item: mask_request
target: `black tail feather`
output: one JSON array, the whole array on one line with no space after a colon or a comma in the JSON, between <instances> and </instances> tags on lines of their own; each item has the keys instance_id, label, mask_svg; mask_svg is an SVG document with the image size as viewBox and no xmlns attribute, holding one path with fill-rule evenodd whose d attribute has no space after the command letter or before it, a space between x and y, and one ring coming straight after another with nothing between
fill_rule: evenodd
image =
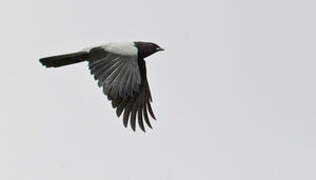
<instances>
[{"instance_id":1,"label":"black tail feather","mask_svg":"<svg viewBox=\"0 0 316 180\"><path fill-rule=\"evenodd\" d=\"M87 60L88 60L89 54L88 52L78 52L69 54L54 56L50 57L42 58L39 60L41 64L42 64L47 67L58 67L72 64L81 62Z\"/></svg>"}]
</instances>

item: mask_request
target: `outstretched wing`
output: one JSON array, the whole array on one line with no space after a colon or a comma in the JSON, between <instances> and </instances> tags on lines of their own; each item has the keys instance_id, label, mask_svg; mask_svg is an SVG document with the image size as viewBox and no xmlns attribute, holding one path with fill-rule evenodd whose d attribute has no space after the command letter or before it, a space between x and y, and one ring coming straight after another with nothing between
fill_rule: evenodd
<instances>
[{"instance_id":1,"label":"outstretched wing","mask_svg":"<svg viewBox=\"0 0 316 180\"><path fill-rule=\"evenodd\" d=\"M151 95L147 79L145 61L142 59L139 60L137 56L137 48L133 46L121 48L123 46L112 45L108 45L89 49L89 68L97 81L99 86L103 88L103 92L108 96L108 99L112 101L113 108L116 108L117 117L120 117L124 110L123 121L126 128L130 119L131 128L135 131L136 127L136 115L138 118L138 123L141 129L145 131L143 119L150 128L151 126L149 119L148 112L155 120L155 117L150 104L151 100Z\"/></svg>"}]
</instances>

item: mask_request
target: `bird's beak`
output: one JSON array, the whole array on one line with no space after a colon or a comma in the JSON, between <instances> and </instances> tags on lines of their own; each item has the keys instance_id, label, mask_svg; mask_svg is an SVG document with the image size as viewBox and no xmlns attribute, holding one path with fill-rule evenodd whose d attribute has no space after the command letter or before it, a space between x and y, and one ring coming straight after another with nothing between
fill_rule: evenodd
<instances>
[{"instance_id":1,"label":"bird's beak","mask_svg":"<svg viewBox=\"0 0 316 180\"><path fill-rule=\"evenodd\" d=\"M160 51L164 51L164 49L160 47L156 49L158 53L159 50Z\"/></svg>"}]
</instances>

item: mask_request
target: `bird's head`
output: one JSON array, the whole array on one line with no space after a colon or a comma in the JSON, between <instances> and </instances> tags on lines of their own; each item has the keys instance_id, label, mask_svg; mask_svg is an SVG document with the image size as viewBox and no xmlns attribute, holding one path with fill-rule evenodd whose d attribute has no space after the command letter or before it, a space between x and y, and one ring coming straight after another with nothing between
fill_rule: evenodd
<instances>
[{"instance_id":1,"label":"bird's head","mask_svg":"<svg viewBox=\"0 0 316 180\"><path fill-rule=\"evenodd\" d=\"M135 46L137 47L138 51L138 57L143 58L145 58L155 53L160 51L164 51L164 49L157 45L157 44L149 42L135 42Z\"/></svg>"}]
</instances>

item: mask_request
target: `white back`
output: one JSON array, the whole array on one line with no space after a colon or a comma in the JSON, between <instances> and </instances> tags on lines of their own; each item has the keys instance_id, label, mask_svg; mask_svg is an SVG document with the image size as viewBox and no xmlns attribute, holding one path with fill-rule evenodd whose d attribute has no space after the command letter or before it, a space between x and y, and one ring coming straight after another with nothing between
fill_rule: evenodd
<instances>
[{"instance_id":1,"label":"white back","mask_svg":"<svg viewBox=\"0 0 316 180\"><path fill-rule=\"evenodd\" d=\"M102 46L106 51L111 53L126 56L137 56L138 50L133 42L112 42L107 44L106 44Z\"/></svg>"}]
</instances>

